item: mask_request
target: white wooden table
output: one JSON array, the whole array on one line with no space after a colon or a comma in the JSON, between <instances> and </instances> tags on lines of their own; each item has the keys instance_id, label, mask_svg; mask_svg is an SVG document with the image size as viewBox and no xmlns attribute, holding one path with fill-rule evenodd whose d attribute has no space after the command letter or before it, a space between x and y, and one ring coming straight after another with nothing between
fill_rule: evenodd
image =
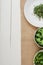
<instances>
[{"instance_id":1,"label":"white wooden table","mask_svg":"<svg viewBox=\"0 0 43 65\"><path fill-rule=\"evenodd\" d=\"M10 18L11 15L11 0L0 0L0 65L20 65L21 64L21 49L20 46L21 46L20 40L22 39L20 38L20 0L12 0L12 17ZM11 33L11 40L10 40L10 33ZM12 18L12 21L11 21L11 18ZM11 30L10 30L10 27L11 27ZM10 24L12 25L10 26ZM12 23L12 24L11 23ZM10 42L11 41L11 42Z\"/></svg>"}]
</instances>

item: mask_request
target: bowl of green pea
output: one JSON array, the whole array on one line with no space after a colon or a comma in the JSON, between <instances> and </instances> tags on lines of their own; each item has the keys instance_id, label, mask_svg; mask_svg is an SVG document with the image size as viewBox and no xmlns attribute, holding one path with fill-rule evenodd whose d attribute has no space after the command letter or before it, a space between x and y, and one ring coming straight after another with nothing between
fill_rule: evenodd
<instances>
[{"instance_id":1,"label":"bowl of green pea","mask_svg":"<svg viewBox=\"0 0 43 65\"><path fill-rule=\"evenodd\" d=\"M43 65L43 50L41 50L37 52L34 57L33 62L34 65Z\"/></svg>"},{"instance_id":2,"label":"bowl of green pea","mask_svg":"<svg viewBox=\"0 0 43 65\"><path fill-rule=\"evenodd\" d=\"M34 37L35 43L39 46L37 47L43 48L43 27L39 28L38 28L35 33L35 39Z\"/></svg>"}]
</instances>

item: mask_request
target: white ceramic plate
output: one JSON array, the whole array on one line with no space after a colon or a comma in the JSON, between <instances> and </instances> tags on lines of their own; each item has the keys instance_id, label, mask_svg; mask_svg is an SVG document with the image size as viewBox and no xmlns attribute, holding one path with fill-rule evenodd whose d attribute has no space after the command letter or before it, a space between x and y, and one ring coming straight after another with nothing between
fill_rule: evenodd
<instances>
[{"instance_id":1,"label":"white ceramic plate","mask_svg":"<svg viewBox=\"0 0 43 65\"><path fill-rule=\"evenodd\" d=\"M29 5L29 0L27 0L27 2L25 4L24 9L24 13L25 17L29 23L36 27L43 27L43 19L39 20L39 19L35 14L34 16L34 12L32 11L34 11L34 7L40 4L43 4L43 0L35 0L30 4Z\"/></svg>"}]
</instances>

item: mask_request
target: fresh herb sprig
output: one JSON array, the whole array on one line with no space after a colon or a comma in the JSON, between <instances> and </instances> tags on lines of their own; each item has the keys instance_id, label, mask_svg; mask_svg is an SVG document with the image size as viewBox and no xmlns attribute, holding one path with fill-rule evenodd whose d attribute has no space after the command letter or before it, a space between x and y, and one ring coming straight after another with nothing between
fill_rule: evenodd
<instances>
[{"instance_id":1,"label":"fresh herb sprig","mask_svg":"<svg viewBox=\"0 0 43 65\"><path fill-rule=\"evenodd\" d=\"M43 18L43 4L42 4L35 6L34 10L34 14L38 16L39 18Z\"/></svg>"}]
</instances>

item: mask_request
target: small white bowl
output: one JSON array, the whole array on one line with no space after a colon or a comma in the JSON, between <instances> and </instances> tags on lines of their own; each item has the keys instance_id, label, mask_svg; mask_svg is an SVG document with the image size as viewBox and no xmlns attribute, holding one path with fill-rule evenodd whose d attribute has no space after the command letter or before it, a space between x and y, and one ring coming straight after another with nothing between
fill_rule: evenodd
<instances>
[{"instance_id":1,"label":"small white bowl","mask_svg":"<svg viewBox=\"0 0 43 65\"><path fill-rule=\"evenodd\" d=\"M34 41L37 45L39 48L43 48L43 47L38 44L35 39L35 35L37 31L41 28L43 28L43 27L38 28L35 32L34 37Z\"/></svg>"},{"instance_id":2,"label":"small white bowl","mask_svg":"<svg viewBox=\"0 0 43 65\"><path fill-rule=\"evenodd\" d=\"M33 64L35 65L34 60L37 55L39 52L43 52L43 50L40 50L37 52L36 53L34 56L33 60Z\"/></svg>"}]
</instances>

